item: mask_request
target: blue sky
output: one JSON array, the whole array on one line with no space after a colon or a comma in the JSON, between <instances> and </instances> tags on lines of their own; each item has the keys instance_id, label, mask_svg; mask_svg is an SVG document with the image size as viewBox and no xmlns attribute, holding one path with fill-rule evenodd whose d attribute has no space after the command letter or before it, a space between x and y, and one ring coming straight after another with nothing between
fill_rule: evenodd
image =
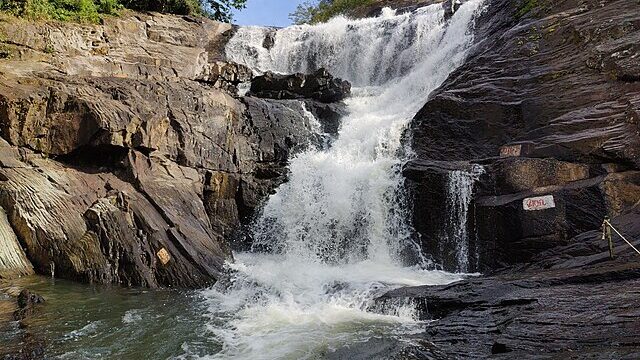
<instances>
[{"instance_id":1,"label":"blue sky","mask_svg":"<svg viewBox=\"0 0 640 360\"><path fill-rule=\"evenodd\" d=\"M248 0L246 9L234 12L234 23L240 25L252 25L275 26L282 27L292 24L288 16L298 5L305 0Z\"/></svg>"}]
</instances>

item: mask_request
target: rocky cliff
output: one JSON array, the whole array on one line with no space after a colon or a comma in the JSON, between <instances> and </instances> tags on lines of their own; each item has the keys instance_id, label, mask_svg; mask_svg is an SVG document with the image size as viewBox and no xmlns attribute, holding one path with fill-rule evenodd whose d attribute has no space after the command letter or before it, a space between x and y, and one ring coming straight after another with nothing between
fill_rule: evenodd
<instances>
[{"instance_id":1,"label":"rocky cliff","mask_svg":"<svg viewBox=\"0 0 640 360\"><path fill-rule=\"evenodd\" d=\"M414 224L421 234L424 247L437 255L437 244L442 232L441 212L446 212L446 196L452 168L470 173L470 168L481 166L485 169L473 188L474 197L465 221L471 247L478 250L471 271L487 271L509 265L528 262L541 251L574 242L575 237L588 231L599 229L605 216L615 217L637 207L640 199L640 84L638 75L640 70L640 6L634 1L514 1L492 0L477 24L477 44L467 60L430 99L416 116L411 125L411 143L418 157L405 168L409 188L414 193ZM522 200L552 195L556 207L527 212ZM442 253L440 258L448 269L453 266L451 257Z\"/></svg>"},{"instance_id":2,"label":"rocky cliff","mask_svg":"<svg viewBox=\"0 0 640 360\"><path fill-rule=\"evenodd\" d=\"M422 319L434 320L412 339L416 345L402 351L418 358L630 358L640 357L637 290L640 279L640 256L617 235L612 235L615 258L610 258L607 241L602 239L603 218L610 216L613 224L637 248L640 244L640 24L640 4L634 1L526 1L490 0L477 25L477 43L464 65L454 72L414 118L406 138L416 151L416 158L403 169L413 201L413 220L423 246L444 269L454 270L460 266L452 240L465 241L469 251L467 271L485 274L443 287L416 287L395 290L379 298L379 303L410 301L418 305ZM460 217L465 231L450 233L442 213ZM466 199L467 211L459 211L461 199ZM468 190L467 198L455 193Z\"/></svg>"},{"instance_id":3,"label":"rocky cliff","mask_svg":"<svg viewBox=\"0 0 640 360\"><path fill-rule=\"evenodd\" d=\"M199 286L216 281L225 260L231 258L228 240L241 219L250 217L254 208L285 179L288 155L311 144L317 137L301 101L238 97L236 86L253 78L250 69L224 61L224 44L234 31L230 25L197 18L129 13L96 26L61 23L38 23L3 17L0 26L3 58L0 63L0 230L10 235L12 249L24 247L5 268L14 272L30 273L30 261L37 272L86 282L122 284L128 286ZM310 111L316 102L309 100Z\"/></svg>"}]
</instances>

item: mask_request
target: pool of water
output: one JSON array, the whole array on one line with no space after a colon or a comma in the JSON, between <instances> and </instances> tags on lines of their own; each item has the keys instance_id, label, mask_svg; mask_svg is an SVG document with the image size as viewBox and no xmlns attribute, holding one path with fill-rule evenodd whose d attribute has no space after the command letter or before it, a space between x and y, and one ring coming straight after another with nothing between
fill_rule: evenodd
<instances>
[{"instance_id":1,"label":"pool of water","mask_svg":"<svg viewBox=\"0 0 640 360\"><path fill-rule=\"evenodd\" d=\"M239 254L239 265L233 276L212 288L199 290L145 289L125 289L116 287L88 285L41 276L25 277L0 285L0 317L0 356L31 348L33 344L43 344L46 359L297 359L348 358L367 350L371 341L382 341L385 347L405 342L408 335L422 331L425 324L415 319L411 305L376 309L373 292L380 295L390 288L425 283L446 283L456 280L459 276L441 272L391 268L373 269L366 263L342 269L325 266L322 272L310 265L307 272L286 271L288 262L280 268L265 265L280 259L262 259L265 255ZM3 323L1 314L13 301L4 293L16 291L24 287L46 299L25 322L25 328L17 322ZM254 291L248 294L245 282L252 282ZM305 285L302 279L324 277Z\"/></svg>"},{"instance_id":2,"label":"pool of water","mask_svg":"<svg viewBox=\"0 0 640 360\"><path fill-rule=\"evenodd\" d=\"M128 289L85 285L63 280L35 276L12 281L10 285L28 288L44 297L46 301L28 320L26 329L21 329L15 324L9 324L8 328L0 332L0 343L17 346L25 332L30 332L31 336L44 341L47 358L75 359L163 359L181 357L199 357L219 351L222 346L207 332L206 325L211 319L206 316L206 305L200 292L183 290L162 290Z\"/></svg>"}]
</instances>

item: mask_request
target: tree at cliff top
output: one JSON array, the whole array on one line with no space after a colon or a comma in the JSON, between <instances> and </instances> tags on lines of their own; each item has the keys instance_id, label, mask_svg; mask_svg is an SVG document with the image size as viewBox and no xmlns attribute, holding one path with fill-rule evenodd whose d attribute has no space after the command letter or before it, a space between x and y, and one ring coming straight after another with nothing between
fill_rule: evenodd
<instances>
[{"instance_id":1,"label":"tree at cliff top","mask_svg":"<svg viewBox=\"0 0 640 360\"><path fill-rule=\"evenodd\" d=\"M232 10L245 8L247 0L120 0L125 7L137 10L148 11L155 11L185 15L204 15L219 21L230 22L232 18Z\"/></svg>"},{"instance_id":2,"label":"tree at cliff top","mask_svg":"<svg viewBox=\"0 0 640 360\"><path fill-rule=\"evenodd\" d=\"M6 12L16 16L32 19L40 19L97 23L102 15L116 15L118 10L124 7L140 11L155 11L183 15L203 15L219 21L230 21L232 17L231 10L245 8L246 0L0 0L0 11Z\"/></svg>"},{"instance_id":3,"label":"tree at cliff top","mask_svg":"<svg viewBox=\"0 0 640 360\"><path fill-rule=\"evenodd\" d=\"M246 7L246 0L207 0L208 8L206 11L213 19L226 22L230 22L232 20L232 16L231 11L234 9L242 9Z\"/></svg>"},{"instance_id":4,"label":"tree at cliff top","mask_svg":"<svg viewBox=\"0 0 640 360\"><path fill-rule=\"evenodd\" d=\"M303 24L307 23L311 24L325 22L334 17L340 15L344 15L356 8L363 6L369 5L375 1L373 0L307 0L298 6L294 12L289 15L290 19L296 24Z\"/></svg>"}]
</instances>

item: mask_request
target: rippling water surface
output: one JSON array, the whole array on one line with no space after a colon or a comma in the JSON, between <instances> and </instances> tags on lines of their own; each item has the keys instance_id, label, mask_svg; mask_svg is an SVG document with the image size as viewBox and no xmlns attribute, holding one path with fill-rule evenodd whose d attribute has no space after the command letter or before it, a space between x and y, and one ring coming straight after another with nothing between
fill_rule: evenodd
<instances>
[{"instance_id":1,"label":"rippling water surface","mask_svg":"<svg viewBox=\"0 0 640 360\"><path fill-rule=\"evenodd\" d=\"M47 358L76 359L163 359L179 357L187 353L204 355L221 350L221 345L207 331L206 303L201 293L194 291L127 289L113 287L95 287L51 278L36 276L13 281L12 285L26 287L44 297L46 301L29 320L27 330L18 329L17 324L12 324L12 331L4 332L2 336L9 343L20 339L26 330L36 339L45 340Z\"/></svg>"}]
</instances>

